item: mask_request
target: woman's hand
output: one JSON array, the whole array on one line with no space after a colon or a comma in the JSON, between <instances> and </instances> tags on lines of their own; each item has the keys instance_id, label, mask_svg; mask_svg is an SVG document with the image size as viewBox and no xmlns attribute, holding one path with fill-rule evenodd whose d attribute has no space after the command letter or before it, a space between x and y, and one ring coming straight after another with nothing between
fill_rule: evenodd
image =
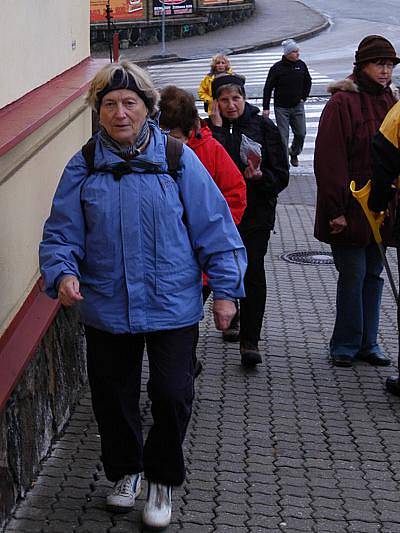
<instances>
[{"instance_id":1,"label":"woman's hand","mask_svg":"<svg viewBox=\"0 0 400 533\"><path fill-rule=\"evenodd\" d=\"M79 281L75 276L71 275L65 275L61 280L59 284L58 291L58 298L63 306L71 306L78 301L83 300L83 296L81 294L79 290Z\"/></svg>"},{"instance_id":2,"label":"woman's hand","mask_svg":"<svg viewBox=\"0 0 400 533\"><path fill-rule=\"evenodd\" d=\"M347 223L345 216L343 216L343 215L329 221L329 225L331 230L330 233L333 234L338 234L345 230L346 229L348 224Z\"/></svg>"},{"instance_id":3,"label":"woman's hand","mask_svg":"<svg viewBox=\"0 0 400 533\"><path fill-rule=\"evenodd\" d=\"M222 127L223 121L222 123L222 118L220 112L218 104L218 101L214 99L212 102L211 107L211 112L209 116L214 126Z\"/></svg>"},{"instance_id":4,"label":"woman's hand","mask_svg":"<svg viewBox=\"0 0 400 533\"><path fill-rule=\"evenodd\" d=\"M231 322L237 311L236 307L234 302L229 300L214 300L213 307L213 312L215 325L217 329L223 331L229 328Z\"/></svg>"},{"instance_id":5,"label":"woman's hand","mask_svg":"<svg viewBox=\"0 0 400 533\"><path fill-rule=\"evenodd\" d=\"M244 171L244 175L245 179L257 181L255 180L259 180L262 176L262 172L260 169L256 169L250 159L248 159L248 165L245 169Z\"/></svg>"}]
</instances>

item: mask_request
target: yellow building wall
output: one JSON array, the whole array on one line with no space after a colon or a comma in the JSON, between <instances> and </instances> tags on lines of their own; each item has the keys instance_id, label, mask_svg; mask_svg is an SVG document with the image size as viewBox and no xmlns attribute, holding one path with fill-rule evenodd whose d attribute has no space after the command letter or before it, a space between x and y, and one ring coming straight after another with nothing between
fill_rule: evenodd
<instances>
[{"instance_id":1,"label":"yellow building wall","mask_svg":"<svg viewBox=\"0 0 400 533\"><path fill-rule=\"evenodd\" d=\"M38 246L41 238L44 221L48 217L53 195L64 167L73 154L77 152L91 135L91 113L81 97L0 159L0 335L3 333L28 295L39 276L38 259Z\"/></svg>"},{"instance_id":2,"label":"yellow building wall","mask_svg":"<svg viewBox=\"0 0 400 533\"><path fill-rule=\"evenodd\" d=\"M0 44L1 56L0 109L77 64L90 55L89 15L90 11L90 0L0 0L1 18Z\"/></svg>"},{"instance_id":3,"label":"yellow building wall","mask_svg":"<svg viewBox=\"0 0 400 533\"><path fill-rule=\"evenodd\" d=\"M91 113L80 96L12 149L0 157L0 336L4 333L39 278L38 259L38 246L41 239L43 224L49 213L53 195L64 166L73 154L78 151L91 135ZM1 0L1 16L0 49L2 53L0 93L0 109L15 101L90 57L90 27L89 22L90 0Z\"/></svg>"}]
</instances>

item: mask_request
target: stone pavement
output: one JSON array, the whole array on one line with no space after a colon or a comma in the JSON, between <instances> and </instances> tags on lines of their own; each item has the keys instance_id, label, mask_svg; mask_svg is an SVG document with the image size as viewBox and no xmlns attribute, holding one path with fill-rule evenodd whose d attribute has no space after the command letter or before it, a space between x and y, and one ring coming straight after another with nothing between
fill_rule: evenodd
<instances>
[{"instance_id":1,"label":"stone pavement","mask_svg":"<svg viewBox=\"0 0 400 533\"><path fill-rule=\"evenodd\" d=\"M188 474L185 484L173 493L174 513L169 532L206 533L306 532L319 533L400 533L400 442L399 438L400 400L385 393L384 380L395 368L375 368L361 361L350 369L335 368L329 364L327 346L333 323L336 273L332 265L302 265L285 262L280 257L283 253L299 251L327 252L329 248L312 239L314 184L310 176L292 176L290 186L279 198L276 228L266 257L269 291L261 345L266 362L254 371L244 371L239 364L238 345L222 342L220 334L214 329L209 302L201 329L198 353L204 364L204 370L197 381L194 409L185 444ZM78 405L62 438L56 443L26 499L17 508L5 532L70 533L128 533L141 531L140 512L144 505L145 491L141 496L134 511L126 515L109 514L104 507L104 497L111 484L105 480L99 457L99 439L87 394ZM387 285L383 295L381 341L384 351L396 359L396 330L394 306ZM151 419L144 378L142 402L144 427L148 429Z\"/></svg>"},{"instance_id":2,"label":"stone pavement","mask_svg":"<svg viewBox=\"0 0 400 533\"><path fill-rule=\"evenodd\" d=\"M256 9L255 14L244 22L207 33L202 36L195 36L166 42L166 57L160 57L161 49L161 44L134 47L120 51L121 57L140 63L158 62L167 60L190 59L205 57L210 57L219 52L227 54L245 52L278 45L285 39L292 38L299 40L311 37L329 26L329 22L324 16L297 0L256 0ZM98 52L94 54L107 56L108 52Z\"/></svg>"}]
</instances>

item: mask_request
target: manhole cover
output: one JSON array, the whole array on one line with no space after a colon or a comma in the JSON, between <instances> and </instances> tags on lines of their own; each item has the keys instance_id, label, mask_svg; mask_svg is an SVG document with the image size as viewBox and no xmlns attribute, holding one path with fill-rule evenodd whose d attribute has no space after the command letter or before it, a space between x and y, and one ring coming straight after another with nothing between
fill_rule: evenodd
<instances>
[{"instance_id":1,"label":"manhole cover","mask_svg":"<svg viewBox=\"0 0 400 533\"><path fill-rule=\"evenodd\" d=\"M326 265L330 265L333 264L333 260L331 252L311 251L305 252L292 252L286 253L281 255L280 258L288 262L298 264Z\"/></svg>"}]
</instances>

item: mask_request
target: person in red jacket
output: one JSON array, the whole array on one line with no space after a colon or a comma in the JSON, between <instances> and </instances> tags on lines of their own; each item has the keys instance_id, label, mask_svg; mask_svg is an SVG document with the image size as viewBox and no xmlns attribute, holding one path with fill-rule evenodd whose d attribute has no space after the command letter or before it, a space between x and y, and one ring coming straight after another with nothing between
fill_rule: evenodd
<instances>
[{"instance_id":1,"label":"person in red jacket","mask_svg":"<svg viewBox=\"0 0 400 533\"><path fill-rule=\"evenodd\" d=\"M227 152L219 142L212 137L211 131L203 120L199 118L193 95L182 89L172 85L164 88L161 92L161 98L159 103L160 111L159 122L162 129L167 129L172 136L179 139L193 150L206 168L227 201L234 221L237 226L240 222L246 207L246 186L243 176Z\"/></svg>"},{"instance_id":2,"label":"person in red jacket","mask_svg":"<svg viewBox=\"0 0 400 533\"><path fill-rule=\"evenodd\" d=\"M240 223L247 204L246 197L246 185L242 174L225 149L212 135L211 131L203 120L199 118L193 95L182 89L172 85L164 88L161 92L159 121L161 128L169 131L170 135L179 139L193 149L196 154L208 171L226 200L236 226ZM234 342L239 341L239 308L231 324L231 327L223 333L224 340ZM204 302L209 294L209 289L205 281L203 289Z\"/></svg>"}]
</instances>

